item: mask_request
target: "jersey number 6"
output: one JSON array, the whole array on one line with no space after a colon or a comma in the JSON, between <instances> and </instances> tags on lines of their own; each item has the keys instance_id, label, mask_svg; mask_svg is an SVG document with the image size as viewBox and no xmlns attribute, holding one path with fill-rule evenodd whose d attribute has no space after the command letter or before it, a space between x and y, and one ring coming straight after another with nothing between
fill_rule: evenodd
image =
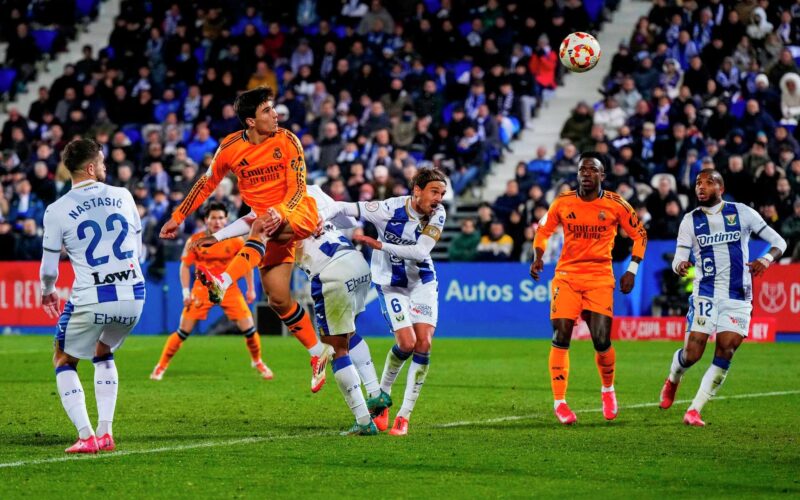
<instances>
[{"instance_id":1,"label":"jersey number 6","mask_svg":"<svg viewBox=\"0 0 800 500\"><path fill-rule=\"evenodd\" d=\"M86 257L87 263L91 266L98 266L106 263L110 260L108 255L97 257L93 255L96 248L100 241L102 234L102 229L96 221L92 220L86 220L79 225L77 229L78 238L82 240L87 237L86 230L91 228L92 232L91 240L86 250ZM130 259L133 255L133 251L122 251L121 247L128 233L128 223L122 215L116 213L110 215L106 220L105 226L107 231L114 232L114 221L120 222L120 233L115 240L112 246L113 252L115 257L120 260Z\"/></svg>"},{"instance_id":2,"label":"jersey number 6","mask_svg":"<svg viewBox=\"0 0 800 500\"><path fill-rule=\"evenodd\" d=\"M394 313L399 313L402 311L402 307L399 301L399 299L395 298L391 300L391 306Z\"/></svg>"}]
</instances>

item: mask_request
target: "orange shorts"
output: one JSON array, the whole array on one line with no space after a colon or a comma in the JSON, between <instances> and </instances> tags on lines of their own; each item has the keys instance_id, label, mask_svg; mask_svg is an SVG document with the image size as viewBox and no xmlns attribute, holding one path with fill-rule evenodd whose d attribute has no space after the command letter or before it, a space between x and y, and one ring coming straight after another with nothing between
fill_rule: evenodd
<instances>
[{"instance_id":1,"label":"orange shorts","mask_svg":"<svg viewBox=\"0 0 800 500\"><path fill-rule=\"evenodd\" d=\"M552 281L551 296L551 306L550 319L566 319L577 320L583 311L592 311L613 318L613 307L614 281L609 285L608 279L598 280L590 278L586 279L578 276L562 277L557 275Z\"/></svg>"},{"instance_id":2,"label":"orange shorts","mask_svg":"<svg viewBox=\"0 0 800 500\"><path fill-rule=\"evenodd\" d=\"M234 285L227 290L220 304L227 318L232 321L236 321L250 317L252 314L241 291L238 286ZM208 290L198 282L192 289L193 300L189 305L184 307L182 314L182 318L200 321L206 319L209 311L214 305L208 298Z\"/></svg>"},{"instance_id":3,"label":"orange shorts","mask_svg":"<svg viewBox=\"0 0 800 500\"><path fill-rule=\"evenodd\" d=\"M284 263L295 263L295 245L297 241L301 241L309 237L316 231L318 223L318 212L316 202L311 196L305 196L300 202L293 212L286 218L294 233L294 238L288 242L280 244L270 241L267 242L265 254L258 267L269 267Z\"/></svg>"}]
</instances>

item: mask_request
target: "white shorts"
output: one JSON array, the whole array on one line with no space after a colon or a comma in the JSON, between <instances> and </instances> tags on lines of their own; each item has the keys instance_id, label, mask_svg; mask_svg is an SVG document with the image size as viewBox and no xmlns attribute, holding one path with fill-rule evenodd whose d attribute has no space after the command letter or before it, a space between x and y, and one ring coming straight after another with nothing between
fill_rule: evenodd
<instances>
[{"instance_id":1,"label":"white shorts","mask_svg":"<svg viewBox=\"0 0 800 500\"><path fill-rule=\"evenodd\" d=\"M710 335L721 332L735 332L743 337L747 337L751 318L752 306L751 302L732 299L691 296L689 302L690 307L687 316L687 331L702 333Z\"/></svg>"},{"instance_id":2,"label":"white shorts","mask_svg":"<svg viewBox=\"0 0 800 500\"><path fill-rule=\"evenodd\" d=\"M421 323L437 326L438 316L438 281L434 280L424 284L420 283L407 288L388 286L376 285L383 315L393 332L405 327L410 327L414 324Z\"/></svg>"},{"instance_id":3,"label":"white shorts","mask_svg":"<svg viewBox=\"0 0 800 500\"><path fill-rule=\"evenodd\" d=\"M111 347L112 352L117 350L139 321L143 310L144 300L125 300L75 306L71 302L67 302L57 324L55 340L62 351L73 357L81 359L90 359L94 357L96 345L98 340Z\"/></svg>"},{"instance_id":4,"label":"white shorts","mask_svg":"<svg viewBox=\"0 0 800 500\"><path fill-rule=\"evenodd\" d=\"M334 260L335 265L327 265L318 275L313 277L311 283L311 289L314 306L316 322L321 335L344 335L355 331L355 317L364 310L371 283L371 275L369 266L361 254L356 251L350 251Z\"/></svg>"}]
</instances>

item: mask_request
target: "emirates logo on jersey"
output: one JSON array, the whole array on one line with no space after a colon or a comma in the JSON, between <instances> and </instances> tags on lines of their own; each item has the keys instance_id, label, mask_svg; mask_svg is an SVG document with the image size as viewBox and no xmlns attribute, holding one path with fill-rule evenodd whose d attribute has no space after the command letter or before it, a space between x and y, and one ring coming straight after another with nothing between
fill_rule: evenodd
<instances>
[{"instance_id":1,"label":"emirates logo on jersey","mask_svg":"<svg viewBox=\"0 0 800 500\"><path fill-rule=\"evenodd\" d=\"M274 150L273 154L273 158L276 159L281 159L282 157L282 153L280 149L276 147Z\"/></svg>"}]
</instances>

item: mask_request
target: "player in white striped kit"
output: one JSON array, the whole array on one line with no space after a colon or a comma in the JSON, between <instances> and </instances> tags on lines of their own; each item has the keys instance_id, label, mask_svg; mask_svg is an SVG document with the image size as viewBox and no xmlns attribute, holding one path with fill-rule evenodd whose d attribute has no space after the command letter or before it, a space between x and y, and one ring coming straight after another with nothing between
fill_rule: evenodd
<instances>
[{"instance_id":1,"label":"player in white striped kit","mask_svg":"<svg viewBox=\"0 0 800 500\"><path fill-rule=\"evenodd\" d=\"M381 381L381 395L367 401L379 430L388 428L388 409L392 404L390 394L393 383L408 358L412 356L403 403L390 432L393 435L407 435L409 418L420 392L429 368L431 343L438 317L438 283L430 254L444 227L446 214L441 202L446 190L446 177L435 169L421 169L413 179L413 195L397 197L381 201L350 203L338 202L320 212L326 221L339 214L362 218L374 224L378 230L380 241L364 236L353 239L374 248L371 265L372 277L377 289L383 313L395 335L397 343L388 353Z\"/></svg>"},{"instance_id":2,"label":"player in white striped kit","mask_svg":"<svg viewBox=\"0 0 800 500\"><path fill-rule=\"evenodd\" d=\"M734 353L748 334L752 305L752 276L759 276L773 262L781 257L787 246L785 240L769 226L755 210L743 204L722 201L724 182L722 177L716 170L704 170L697 177L695 190L700 206L685 216L680 226L675 255L672 265L674 272L684 277L692 265L688 258L692 252L697 267L687 320L687 337L684 347L675 352L670 371L661 392L660 407L667 410L672 404L682 375L702 357L709 336L716 333L715 355L711 365L704 375L699 390L684 417L684 424L704 427L700 413L707 402L714 396L725 379ZM748 245L751 233L765 240L772 246L765 255L749 262Z\"/></svg>"},{"instance_id":3,"label":"player in white striped kit","mask_svg":"<svg viewBox=\"0 0 800 500\"><path fill-rule=\"evenodd\" d=\"M362 381L369 397L380 396L380 387L367 343L355 331L355 319L364 309L371 282L370 269L365 259L339 229L354 228L358 224L354 218L341 215L324 224L321 232L302 241L302 252L298 255L297 266L304 271L311 281L311 291L315 306L315 315L321 341L334 349L332 366L337 383L356 420L355 424L344 435L376 435L378 431L372 419L360 387ZM255 215L249 214L212 235L214 242L248 233ZM315 199L319 210L334 205L334 201L317 186L307 186L307 193Z\"/></svg>"},{"instance_id":4,"label":"player in white striped kit","mask_svg":"<svg viewBox=\"0 0 800 500\"><path fill-rule=\"evenodd\" d=\"M104 184L106 176L103 153L95 141L78 139L68 144L62 155L64 163L72 175L72 190L48 207L44 217L43 255L40 271L43 308L50 318L59 318L56 333L54 360L57 386L63 406L79 433L79 440L65 452L70 453L93 453L113 450L112 424L118 390L118 376L113 354L133 329L141 316L145 295L145 283L139 264L142 247L141 236L142 224L130 191ZM95 436L87 411L83 389L77 373L78 359L92 359L95 367L94 384L98 411L98 425ZM75 273L72 293L62 312L55 287L62 244L66 249Z\"/></svg>"}]
</instances>

